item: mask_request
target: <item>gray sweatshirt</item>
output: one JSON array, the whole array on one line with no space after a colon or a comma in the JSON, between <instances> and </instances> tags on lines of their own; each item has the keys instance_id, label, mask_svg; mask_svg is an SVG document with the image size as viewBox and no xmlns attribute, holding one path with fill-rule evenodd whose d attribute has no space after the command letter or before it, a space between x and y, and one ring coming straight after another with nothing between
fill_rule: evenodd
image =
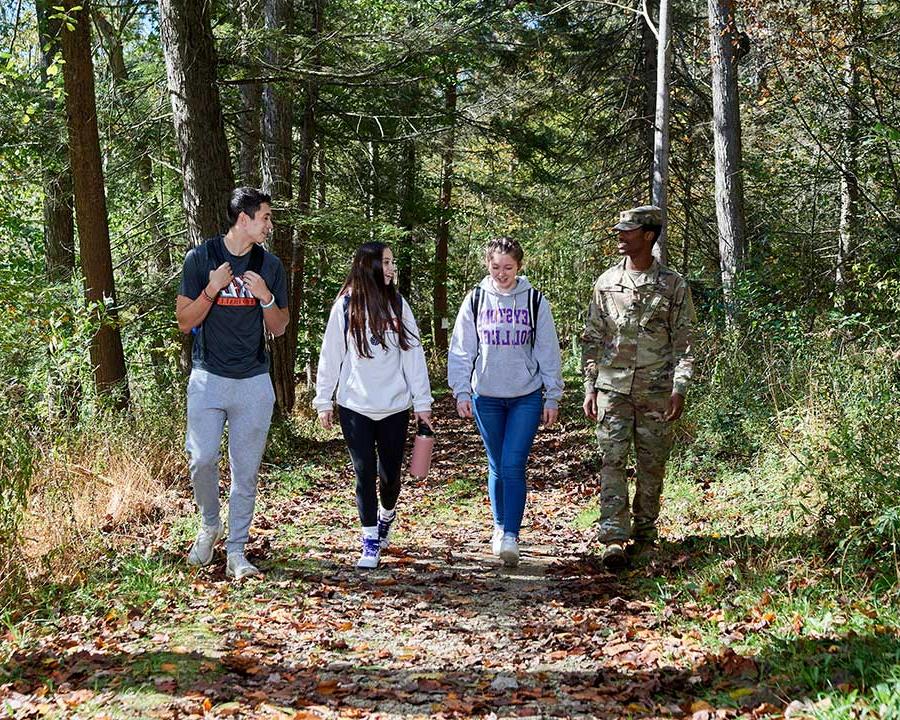
<instances>
[{"instance_id":1,"label":"gray sweatshirt","mask_svg":"<svg viewBox=\"0 0 900 720\"><path fill-rule=\"evenodd\" d=\"M563 388L559 342L549 303L545 297L541 298L537 315L534 348L531 343L531 325L528 289L532 287L526 277L518 275L516 286L509 291L497 291L488 275L479 283L482 291L477 328L472 310L472 292L467 294L457 316L450 344L448 362L448 381L457 402L471 400L472 392L485 396L506 398L523 396L543 387L544 407L557 408Z\"/></svg>"}]
</instances>

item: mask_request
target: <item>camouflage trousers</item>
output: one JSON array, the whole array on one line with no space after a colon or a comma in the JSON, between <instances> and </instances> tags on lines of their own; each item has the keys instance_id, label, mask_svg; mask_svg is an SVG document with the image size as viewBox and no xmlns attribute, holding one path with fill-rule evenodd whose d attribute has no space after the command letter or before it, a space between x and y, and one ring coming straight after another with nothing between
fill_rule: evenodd
<instances>
[{"instance_id":1,"label":"camouflage trousers","mask_svg":"<svg viewBox=\"0 0 900 720\"><path fill-rule=\"evenodd\" d=\"M599 450L602 458L601 477L601 508L599 540L605 543L626 541L632 536L647 539L656 538L656 523L659 513L665 467L673 444L673 426L664 419L671 393L623 394L599 389L597 396L598 412L597 434ZM632 442L634 444L636 460L636 485L632 508L629 513L626 463Z\"/></svg>"}]
</instances>

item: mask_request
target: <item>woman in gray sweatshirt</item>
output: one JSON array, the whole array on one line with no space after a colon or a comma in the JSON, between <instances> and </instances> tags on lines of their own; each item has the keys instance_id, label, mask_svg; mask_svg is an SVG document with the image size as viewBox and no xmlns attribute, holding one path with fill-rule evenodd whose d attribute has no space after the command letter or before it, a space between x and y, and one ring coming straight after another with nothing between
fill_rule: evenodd
<instances>
[{"instance_id":1,"label":"woman in gray sweatshirt","mask_svg":"<svg viewBox=\"0 0 900 720\"><path fill-rule=\"evenodd\" d=\"M549 303L520 273L524 252L517 241L504 237L493 241L486 247L485 260L488 273L477 288L467 294L458 313L449 349L448 378L461 417L474 417L485 446L488 463L488 488L494 519L492 550L509 566L517 565L519 557L518 538L526 500L525 467L539 423L550 425L556 421L563 388L559 343Z\"/></svg>"}]
</instances>

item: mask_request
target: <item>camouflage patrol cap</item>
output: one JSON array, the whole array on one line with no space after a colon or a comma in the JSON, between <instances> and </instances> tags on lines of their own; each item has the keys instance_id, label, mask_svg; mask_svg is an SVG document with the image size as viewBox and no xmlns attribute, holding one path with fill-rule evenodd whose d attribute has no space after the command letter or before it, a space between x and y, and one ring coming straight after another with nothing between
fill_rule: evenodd
<instances>
[{"instance_id":1,"label":"camouflage patrol cap","mask_svg":"<svg viewBox=\"0 0 900 720\"><path fill-rule=\"evenodd\" d=\"M646 225L662 225L662 211L658 206L652 205L644 205L620 212L619 221L612 229L615 230L631 230L639 228Z\"/></svg>"}]
</instances>

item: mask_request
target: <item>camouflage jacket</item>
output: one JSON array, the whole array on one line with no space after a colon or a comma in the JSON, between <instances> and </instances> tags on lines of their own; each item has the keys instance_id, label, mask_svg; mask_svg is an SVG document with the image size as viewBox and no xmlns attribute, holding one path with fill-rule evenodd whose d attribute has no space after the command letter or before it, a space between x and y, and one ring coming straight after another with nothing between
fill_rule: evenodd
<instances>
[{"instance_id":1,"label":"camouflage jacket","mask_svg":"<svg viewBox=\"0 0 900 720\"><path fill-rule=\"evenodd\" d=\"M595 283L582 339L582 361L586 390L592 391L596 388L627 394L634 392L675 392L686 394L692 373L691 332L696 317L689 288L682 276L654 261L635 286L623 260L602 274Z\"/></svg>"}]
</instances>

